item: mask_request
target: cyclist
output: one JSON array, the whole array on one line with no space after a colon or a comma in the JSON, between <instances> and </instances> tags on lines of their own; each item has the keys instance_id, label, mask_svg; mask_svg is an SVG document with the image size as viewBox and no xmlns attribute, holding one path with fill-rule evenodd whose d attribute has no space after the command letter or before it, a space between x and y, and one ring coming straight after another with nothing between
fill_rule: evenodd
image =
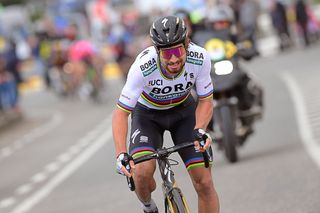
<instances>
[{"instance_id":1,"label":"cyclist","mask_svg":"<svg viewBox=\"0 0 320 213\"><path fill-rule=\"evenodd\" d=\"M198 196L198 204L199 212L219 212L219 200L212 181L211 169L205 168L201 152L210 148L211 139L205 131L208 123L212 117L213 103L212 99L213 87L210 76L211 64L209 56L203 48L190 42L187 36L187 28L182 19L176 16L165 16L154 21L150 29L150 37L154 45L145 49L139 54L129 70L128 77L113 114L112 124L117 160L117 172L130 177L133 176L136 186L135 192L143 207L144 212L158 212L157 206L150 196L157 186L153 177L156 167L155 159L134 166L132 159L145 154L152 153L163 145L163 135L165 130L169 131L175 145L195 139L196 152L194 148L188 148L178 153L184 162ZM127 153L126 141L128 128L128 117L131 112L131 132L129 148ZM199 101L197 105L190 93L195 84ZM207 141L204 146L200 148L199 139ZM130 164L131 172L125 169Z\"/></svg>"}]
</instances>

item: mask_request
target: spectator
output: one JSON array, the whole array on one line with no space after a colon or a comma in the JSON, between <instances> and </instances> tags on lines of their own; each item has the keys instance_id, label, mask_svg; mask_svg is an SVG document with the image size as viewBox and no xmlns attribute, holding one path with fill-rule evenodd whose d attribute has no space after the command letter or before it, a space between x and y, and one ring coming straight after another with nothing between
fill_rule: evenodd
<instances>
[{"instance_id":1,"label":"spectator","mask_svg":"<svg viewBox=\"0 0 320 213\"><path fill-rule=\"evenodd\" d=\"M308 46L310 44L309 40L308 25L309 17L308 19L307 8L305 2L302 0L297 0L295 4L296 21L298 25L300 33L302 31L304 42L305 46Z\"/></svg>"},{"instance_id":2,"label":"spectator","mask_svg":"<svg viewBox=\"0 0 320 213\"><path fill-rule=\"evenodd\" d=\"M259 4L256 1L252 0L240 0L240 4L238 6L238 30L240 38L242 38L241 40L249 39L252 43L257 55L259 55L259 50L258 52L256 41L257 25L257 21L260 10Z\"/></svg>"},{"instance_id":3,"label":"spectator","mask_svg":"<svg viewBox=\"0 0 320 213\"><path fill-rule=\"evenodd\" d=\"M282 51L290 47L292 43L290 33L288 27L288 21L287 17L286 8L284 4L283 4L278 0L274 1L273 1L270 14L272 19L272 23L277 33L278 38L280 43L280 50Z\"/></svg>"},{"instance_id":4,"label":"spectator","mask_svg":"<svg viewBox=\"0 0 320 213\"><path fill-rule=\"evenodd\" d=\"M15 81L16 87L16 94L18 100L19 96L18 85L22 83L23 82L19 69L20 65L20 61L17 56L16 51L16 45L14 41L12 40L8 43L10 43L5 55L6 59L6 70L8 70L12 75Z\"/></svg>"},{"instance_id":5,"label":"spectator","mask_svg":"<svg viewBox=\"0 0 320 213\"><path fill-rule=\"evenodd\" d=\"M3 112L4 111L12 109L19 110L17 103L16 83L13 77L10 72L7 71L6 68L5 60L3 56L0 56L0 108Z\"/></svg>"}]
</instances>

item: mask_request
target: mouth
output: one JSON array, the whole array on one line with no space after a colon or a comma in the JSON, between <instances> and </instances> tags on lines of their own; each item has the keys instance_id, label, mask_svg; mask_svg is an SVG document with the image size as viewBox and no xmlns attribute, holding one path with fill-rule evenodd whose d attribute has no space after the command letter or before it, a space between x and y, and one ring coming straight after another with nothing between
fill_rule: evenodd
<instances>
[{"instance_id":1,"label":"mouth","mask_svg":"<svg viewBox=\"0 0 320 213\"><path fill-rule=\"evenodd\" d=\"M176 69L180 68L180 64L178 61L177 63L169 64L168 63L168 68L171 69Z\"/></svg>"}]
</instances>

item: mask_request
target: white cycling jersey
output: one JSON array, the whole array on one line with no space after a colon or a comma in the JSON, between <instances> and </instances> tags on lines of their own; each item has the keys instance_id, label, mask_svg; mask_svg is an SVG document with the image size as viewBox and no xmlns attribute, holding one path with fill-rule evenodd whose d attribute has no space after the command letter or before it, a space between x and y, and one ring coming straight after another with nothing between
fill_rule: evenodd
<instances>
[{"instance_id":1,"label":"white cycling jersey","mask_svg":"<svg viewBox=\"0 0 320 213\"><path fill-rule=\"evenodd\" d=\"M211 67L211 61L205 49L195 44L190 43L187 52L187 59L183 69L177 76L168 76L160 66L159 58L155 48L153 46L147 48L139 54L129 70L127 81L121 93L117 106L121 109L127 112L131 112L135 106L137 102L149 108L162 110L171 108L180 104L186 100L191 93L191 88L195 85L198 98L203 99L212 97L213 87L210 75Z\"/></svg>"}]
</instances>

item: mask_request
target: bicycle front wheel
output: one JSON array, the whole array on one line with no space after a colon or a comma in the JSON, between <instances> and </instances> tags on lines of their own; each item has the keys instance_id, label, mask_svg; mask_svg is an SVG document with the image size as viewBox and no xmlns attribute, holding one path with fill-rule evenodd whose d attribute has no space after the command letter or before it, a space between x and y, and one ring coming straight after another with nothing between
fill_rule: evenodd
<instances>
[{"instance_id":1,"label":"bicycle front wheel","mask_svg":"<svg viewBox=\"0 0 320 213\"><path fill-rule=\"evenodd\" d=\"M165 205L166 213L188 213L190 212L188 207L186 203L186 201L184 197L178 188L175 188L166 196L165 201Z\"/></svg>"}]
</instances>

